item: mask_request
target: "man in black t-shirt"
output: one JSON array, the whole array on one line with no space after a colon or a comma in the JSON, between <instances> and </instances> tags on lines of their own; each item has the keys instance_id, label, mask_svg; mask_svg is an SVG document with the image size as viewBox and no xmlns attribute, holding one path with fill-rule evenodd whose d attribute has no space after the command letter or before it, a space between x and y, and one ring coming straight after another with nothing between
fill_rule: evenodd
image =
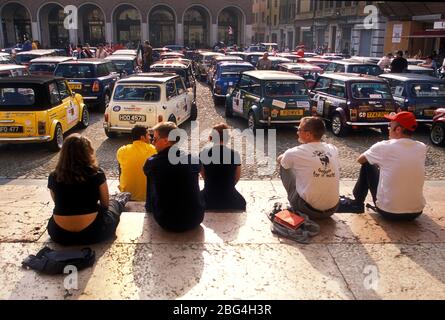
<instances>
[{"instance_id":1,"label":"man in black t-shirt","mask_svg":"<svg viewBox=\"0 0 445 320\"><path fill-rule=\"evenodd\" d=\"M153 128L154 134L151 142L159 153L148 159L144 166L144 172L147 177L147 193L146 210L153 213L153 217L160 226L168 231L177 232L184 232L195 228L199 226L203 220L204 216L204 204L200 194L199 179L200 166L199 161L192 161L191 156L184 153L176 149L175 142L168 140L170 132L178 128L173 122L164 122L157 125ZM173 163L176 161L180 163Z\"/></svg>"},{"instance_id":2,"label":"man in black t-shirt","mask_svg":"<svg viewBox=\"0 0 445 320\"><path fill-rule=\"evenodd\" d=\"M241 161L239 153L225 146L224 143L228 140L227 131L229 128L227 125L222 123L213 127L213 134L208 138L214 143L211 148L205 149L200 153L200 160L203 165L201 171L201 175L205 182L205 186L201 193L206 204L206 210L246 210L246 202L243 196L236 190L235 186L240 179L241 171Z\"/></svg>"},{"instance_id":3,"label":"man in black t-shirt","mask_svg":"<svg viewBox=\"0 0 445 320\"><path fill-rule=\"evenodd\" d=\"M406 72L407 68L408 68L408 64L407 60L403 57L403 53L402 51L398 51L396 56L391 63L391 73L401 73Z\"/></svg>"}]
</instances>

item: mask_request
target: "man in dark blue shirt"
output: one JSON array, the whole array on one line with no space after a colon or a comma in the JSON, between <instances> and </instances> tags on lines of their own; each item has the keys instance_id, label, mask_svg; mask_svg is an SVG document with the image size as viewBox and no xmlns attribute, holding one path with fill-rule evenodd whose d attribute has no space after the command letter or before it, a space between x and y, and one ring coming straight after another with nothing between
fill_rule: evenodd
<instances>
[{"instance_id":1,"label":"man in dark blue shirt","mask_svg":"<svg viewBox=\"0 0 445 320\"><path fill-rule=\"evenodd\" d=\"M148 212L152 212L155 220L161 227L169 231L178 232L184 232L195 228L199 226L203 220L204 216L204 203L200 194L199 181L199 174L201 167L199 161L192 161L191 156L179 151L176 147L174 142L168 139L170 132L178 128L173 122L165 122L157 124L153 129L153 134L152 143L156 147L158 154L148 159L144 166L144 172L147 177L147 195L146 208Z\"/></svg>"}]
</instances>

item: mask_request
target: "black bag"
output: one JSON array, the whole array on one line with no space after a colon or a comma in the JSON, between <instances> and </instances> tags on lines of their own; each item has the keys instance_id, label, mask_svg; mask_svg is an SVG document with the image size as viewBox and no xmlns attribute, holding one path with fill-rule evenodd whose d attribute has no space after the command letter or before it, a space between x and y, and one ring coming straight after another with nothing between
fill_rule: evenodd
<instances>
[{"instance_id":1,"label":"black bag","mask_svg":"<svg viewBox=\"0 0 445 320\"><path fill-rule=\"evenodd\" d=\"M66 266L73 266L80 270L90 267L94 264L95 258L95 252L88 248L84 248L80 250L70 251L59 251L53 250L48 247L44 247L35 255L28 256L22 263L22 268L29 268L45 274L63 274Z\"/></svg>"}]
</instances>

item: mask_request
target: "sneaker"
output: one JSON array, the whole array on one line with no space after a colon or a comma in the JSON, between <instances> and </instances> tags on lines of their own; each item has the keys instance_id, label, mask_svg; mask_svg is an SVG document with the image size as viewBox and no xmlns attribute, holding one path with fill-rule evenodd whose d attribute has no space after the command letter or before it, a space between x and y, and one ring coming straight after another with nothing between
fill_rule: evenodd
<instances>
[{"instance_id":1,"label":"sneaker","mask_svg":"<svg viewBox=\"0 0 445 320\"><path fill-rule=\"evenodd\" d=\"M116 200L123 207L130 201L131 197L131 193L127 192L121 192L112 196L112 198Z\"/></svg>"},{"instance_id":2,"label":"sneaker","mask_svg":"<svg viewBox=\"0 0 445 320\"><path fill-rule=\"evenodd\" d=\"M360 214L364 212L364 203L360 203L355 201L355 200L345 196L341 196L340 199L339 204L340 202L339 207L336 212L339 213L355 213Z\"/></svg>"}]
</instances>

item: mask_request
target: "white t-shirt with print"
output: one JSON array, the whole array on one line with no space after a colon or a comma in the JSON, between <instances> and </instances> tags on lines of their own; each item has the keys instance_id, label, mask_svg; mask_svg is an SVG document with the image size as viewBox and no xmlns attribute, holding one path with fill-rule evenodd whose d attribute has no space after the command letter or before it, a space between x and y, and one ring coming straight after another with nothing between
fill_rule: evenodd
<instances>
[{"instance_id":1,"label":"white t-shirt with print","mask_svg":"<svg viewBox=\"0 0 445 320\"><path fill-rule=\"evenodd\" d=\"M375 144L363 154L369 163L380 167L380 173L376 203L377 207L384 211L392 213L416 213L421 212L424 208L426 203L423 194L423 190L425 175L426 145L422 143L408 138L394 139L379 142Z\"/></svg>"},{"instance_id":2,"label":"white t-shirt with print","mask_svg":"<svg viewBox=\"0 0 445 320\"><path fill-rule=\"evenodd\" d=\"M285 152L281 161L283 168L292 170L296 178L296 190L299 196L314 208L321 211L333 208L339 202L339 168L338 151L336 147L327 143L317 142L300 145L290 149Z\"/></svg>"}]
</instances>

